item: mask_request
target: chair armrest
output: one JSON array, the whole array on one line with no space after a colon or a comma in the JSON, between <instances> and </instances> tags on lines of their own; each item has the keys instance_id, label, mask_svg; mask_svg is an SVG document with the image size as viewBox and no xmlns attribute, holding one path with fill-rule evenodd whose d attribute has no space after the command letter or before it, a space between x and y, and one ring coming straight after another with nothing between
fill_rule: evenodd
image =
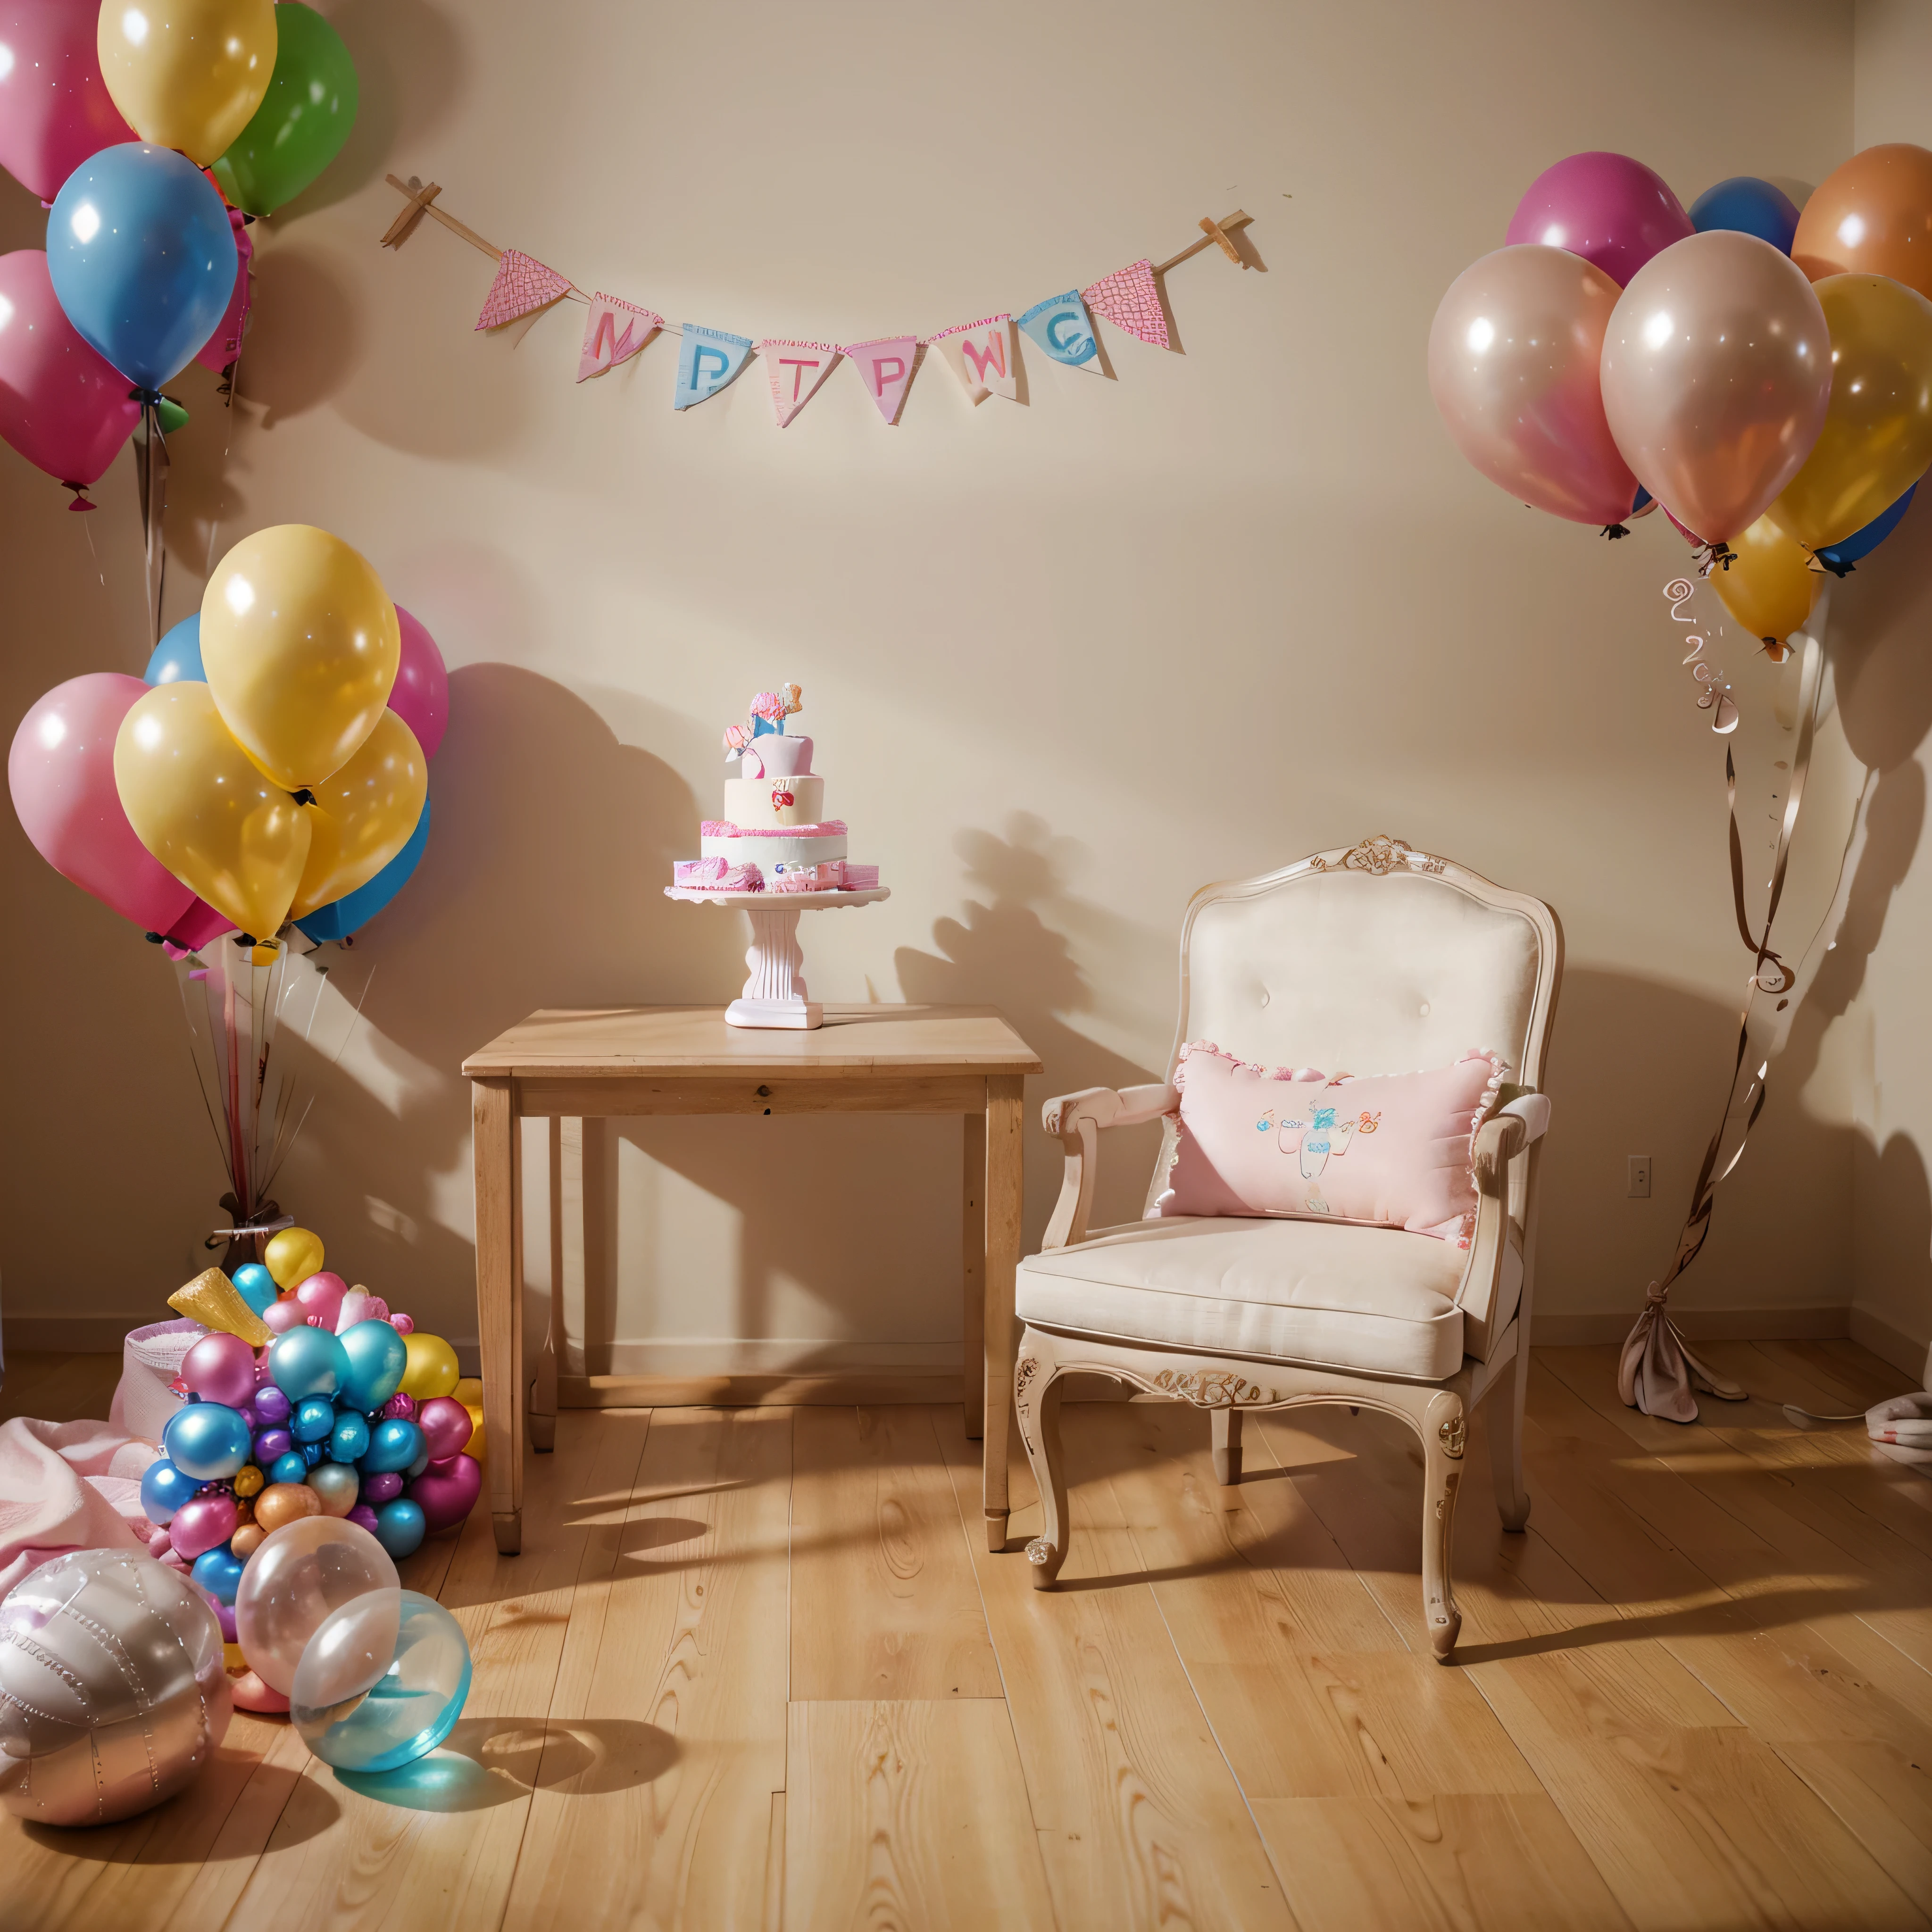
<instances>
[{"instance_id":1,"label":"chair armrest","mask_svg":"<svg viewBox=\"0 0 1932 1932\"><path fill-rule=\"evenodd\" d=\"M1118 1090L1100 1087L1048 1100L1042 1115L1046 1131L1061 1141L1066 1154L1062 1190L1043 1238L1043 1250L1062 1247L1086 1239L1098 1160L1098 1132L1103 1129L1146 1124L1173 1111L1179 1104L1178 1090L1162 1082Z\"/></svg>"},{"instance_id":2,"label":"chair armrest","mask_svg":"<svg viewBox=\"0 0 1932 1932\"><path fill-rule=\"evenodd\" d=\"M1500 1196L1506 1186L1508 1162L1546 1132L1552 1109L1547 1096L1532 1093L1520 1095L1484 1123L1474 1137L1472 1162L1480 1193Z\"/></svg>"}]
</instances>

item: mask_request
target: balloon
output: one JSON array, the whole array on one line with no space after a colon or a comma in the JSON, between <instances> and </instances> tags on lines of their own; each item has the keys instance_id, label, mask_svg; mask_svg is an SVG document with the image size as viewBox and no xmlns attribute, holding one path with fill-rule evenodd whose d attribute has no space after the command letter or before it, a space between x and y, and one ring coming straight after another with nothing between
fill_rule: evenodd
<instances>
[{"instance_id":1,"label":"balloon","mask_svg":"<svg viewBox=\"0 0 1932 1932\"><path fill-rule=\"evenodd\" d=\"M322 1270L326 1251L319 1237L304 1228L292 1227L280 1231L266 1243L262 1258L275 1282L286 1290Z\"/></svg>"},{"instance_id":2,"label":"balloon","mask_svg":"<svg viewBox=\"0 0 1932 1932\"><path fill-rule=\"evenodd\" d=\"M308 525L287 524L260 530L234 546L216 568L202 597L202 650L211 689L227 727L264 772L290 790L316 786L344 766L382 720L398 665L400 636L394 608L368 561L340 538Z\"/></svg>"},{"instance_id":3,"label":"balloon","mask_svg":"<svg viewBox=\"0 0 1932 1932\"><path fill-rule=\"evenodd\" d=\"M211 335L196 352L195 362L221 374L238 357L251 308L253 298L251 270L254 246L242 213L229 210L231 232L237 250L237 273L228 303Z\"/></svg>"},{"instance_id":4,"label":"balloon","mask_svg":"<svg viewBox=\"0 0 1932 1932\"><path fill-rule=\"evenodd\" d=\"M314 786L310 854L290 910L297 918L334 902L370 882L401 851L420 820L426 796L427 764L412 733L393 712L385 710L369 737L338 770Z\"/></svg>"},{"instance_id":5,"label":"balloon","mask_svg":"<svg viewBox=\"0 0 1932 1932\"><path fill-rule=\"evenodd\" d=\"M1726 566L1713 572L1711 580L1730 614L1747 630L1768 645L1779 645L1808 620L1822 578L1810 568L1808 552L1766 515L1756 522L1733 542L1736 554Z\"/></svg>"},{"instance_id":6,"label":"balloon","mask_svg":"<svg viewBox=\"0 0 1932 1932\"><path fill-rule=\"evenodd\" d=\"M276 1474L276 1478L256 1498L254 1511L255 1522L269 1534L292 1522L321 1514L320 1498L306 1485L304 1468L287 1478Z\"/></svg>"},{"instance_id":7,"label":"balloon","mask_svg":"<svg viewBox=\"0 0 1932 1932\"><path fill-rule=\"evenodd\" d=\"M191 898L190 908L164 935L166 944L175 949L174 957L197 951L223 934L236 929L236 922L196 896Z\"/></svg>"},{"instance_id":8,"label":"balloon","mask_svg":"<svg viewBox=\"0 0 1932 1932\"><path fill-rule=\"evenodd\" d=\"M473 1430L468 1408L451 1397L438 1397L424 1403L418 1420L433 1462L442 1462L459 1454L466 1446Z\"/></svg>"},{"instance_id":9,"label":"balloon","mask_svg":"<svg viewBox=\"0 0 1932 1932\"><path fill-rule=\"evenodd\" d=\"M183 1358L180 1375L191 1390L207 1403L223 1404L237 1411L251 1401L255 1387L254 1351L247 1342L232 1334L212 1330L194 1343Z\"/></svg>"},{"instance_id":10,"label":"balloon","mask_svg":"<svg viewBox=\"0 0 1932 1932\"><path fill-rule=\"evenodd\" d=\"M170 1418L163 1433L162 1448L167 1458L183 1473L202 1483L220 1481L232 1477L248 1460L253 1443L247 1422L233 1408L214 1401L200 1401L186 1403Z\"/></svg>"},{"instance_id":11,"label":"balloon","mask_svg":"<svg viewBox=\"0 0 1932 1932\"><path fill-rule=\"evenodd\" d=\"M428 1530L433 1533L454 1526L466 1519L481 1493L482 1466L467 1455L458 1455L448 1473L430 1472L418 1477L410 1485L407 1494L422 1508Z\"/></svg>"},{"instance_id":12,"label":"balloon","mask_svg":"<svg viewBox=\"0 0 1932 1932\"><path fill-rule=\"evenodd\" d=\"M1659 252L1693 232L1691 223L1672 190L1654 171L1627 156L1600 151L1579 153L1555 164L1537 178L1521 200L1508 226L1505 242L1537 244L1564 250L1593 263L1620 286L1627 286L1636 271Z\"/></svg>"},{"instance_id":13,"label":"balloon","mask_svg":"<svg viewBox=\"0 0 1932 1932\"><path fill-rule=\"evenodd\" d=\"M216 178L230 203L255 215L268 214L294 198L315 180L339 152L354 124L358 105L358 80L353 64L339 35L323 17L299 0L284 0L275 10L278 42L272 79L262 104L213 166Z\"/></svg>"},{"instance_id":14,"label":"balloon","mask_svg":"<svg viewBox=\"0 0 1932 1932\"><path fill-rule=\"evenodd\" d=\"M206 1551L194 1560L190 1573L194 1581L221 1604L232 1606L243 1570L243 1562L224 1546Z\"/></svg>"},{"instance_id":15,"label":"balloon","mask_svg":"<svg viewBox=\"0 0 1932 1932\"><path fill-rule=\"evenodd\" d=\"M387 1322L367 1318L347 1329L339 1339L351 1366L344 1386L344 1396L358 1410L367 1412L381 1409L399 1387L407 1364L406 1343Z\"/></svg>"},{"instance_id":16,"label":"balloon","mask_svg":"<svg viewBox=\"0 0 1932 1932\"><path fill-rule=\"evenodd\" d=\"M424 1451L424 1438L417 1423L398 1420L386 1420L377 1424L371 1432L371 1442L361 1466L367 1474L374 1474L406 1471Z\"/></svg>"},{"instance_id":17,"label":"balloon","mask_svg":"<svg viewBox=\"0 0 1932 1932\"><path fill-rule=\"evenodd\" d=\"M8 762L9 790L22 828L37 850L62 875L146 930L166 932L187 913L194 895L145 848L128 818L115 784L114 750L120 725L146 688L136 680L118 674L96 672L57 686L29 709L14 736Z\"/></svg>"},{"instance_id":18,"label":"balloon","mask_svg":"<svg viewBox=\"0 0 1932 1932\"><path fill-rule=\"evenodd\" d=\"M425 849L430 826L432 801L426 797L416 828L400 852L376 875L355 891L300 917L297 922L300 931L317 944L340 940L358 931L392 900L413 874Z\"/></svg>"},{"instance_id":19,"label":"balloon","mask_svg":"<svg viewBox=\"0 0 1932 1932\"><path fill-rule=\"evenodd\" d=\"M226 1544L238 1526L238 1514L233 1498L224 1492L214 1490L196 1496L176 1511L169 1528L172 1550L185 1560L190 1562L208 1551Z\"/></svg>"},{"instance_id":20,"label":"balloon","mask_svg":"<svg viewBox=\"0 0 1932 1932\"><path fill-rule=\"evenodd\" d=\"M347 1285L338 1274L320 1270L301 1282L295 1290L295 1297L306 1316L320 1318L321 1325L333 1331Z\"/></svg>"},{"instance_id":21,"label":"balloon","mask_svg":"<svg viewBox=\"0 0 1932 1932\"><path fill-rule=\"evenodd\" d=\"M263 1312L262 1318L266 1325L279 1336L304 1325L306 1319L304 1312L292 1295L279 1299Z\"/></svg>"},{"instance_id":22,"label":"balloon","mask_svg":"<svg viewBox=\"0 0 1932 1932\"><path fill-rule=\"evenodd\" d=\"M56 197L47 226L49 266L54 291L74 327L109 363L137 386L154 392L190 362L220 320L232 293L238 260L230 224L218 193L190 161L165 148L133 143L105 148L77 166Z\"/></svg>"},{"instance_id":23,"label":"balloon","mask_svg":"<svg viewBox=\"0 0 1932 1932\"><path fill-rule=\"evenodd\" d=\"M357 1525L372 1534L375 1534L378 1526L377 1511L364 1501L359 1503L349 1512L345 1520Z\"/></svg>"},{"instance_id":24,"label":"balloon","mask_svg":"<svg viewBox=\"0 0 1932 1932\"><path fill-rule=\"evenodd\" d=\"M1735 231L1715 230L1675 243L1638 272L1617 304L1604 339L1602 359L1603 402L1618 448L1641 483L1706 542L1730 541L1754 523L1802 466L1824 422L1832 382L1828 334L1819 300L1798 268L1767 243Z\"/></svg>"},{"instance_id":25,"label":"balloon","mask_svg":"<svg viewBox=\"0 0 1932 1932\"><path fill-rule=\"evenodd\" d=\"M41 202L50 202L75 167L98 149L136 138L114 106L100 73L96 48L97 0L10 0L0 8L0 42L9 58L0 66L0 164Z\"/></svg>"},{"instance_id":26,"label":"balloon","mask_svg":"<svg viewBox=\"0 0 1932 1932\"><path fill-rule=\"evenodd\" d=\"M164 1456L148 1466L141 1478L140 1492L142 1510L151 1522L165 1527L177 1510L193 1499L201 1486L196 1479L184 1473Z\"/></svg>"},{"instance_id":27,"label":"balloon","mask_svg":"<svg viewBox=\"0 0 1932 1932\"><path fill-rule=\"evenodd\" d=\"M258 1420L273 1427L286 1423L292 1413L292 1405L287 1396L270 1381L258 1387L254 1402ZM240 1288L242 1270L237 1271L235 1286ZM248 1267L260 1268L260 1264L248 1264ZM267 1366L265 1361L261 1366L265 1371Z\"/></svg>"},{"instance_id":28,"label":"balloon","mask_svg":"<svg viewBox=\"0 0 1932 1932\"><path fill-rule=\"evenodd\" d=\"M330 1459L337 1464L354 1464L367 1452L370 1434L368 1422L362 1414L351 1412L340 1414L334 1424L330 1441Z\"/></svg>"},{"instance_id":29,"label":"balloon","mask_svg":"<svg viewBox=\"0 0 1932 1932\"><path fill-rule=\"evenodd\" d=\"M451 1394L460 1376L460 1365L453 1348L442 1337L426 1334L412 1333L404 1337L408 1363L400 1384L401 1390L421 1401Z\"/></svg>"},{"instance_id":30,"label":"balloon","mask_svg":"<svg viewBox=\"0 0 1932 1932\"><path fill-rule=\"evenodd\" d=\"M180 682L149 688L130 707L116 734L113 770L122 806L142 843L181 880L238 926L262 939L272 936L283 921L307 858L310 826L302 807L259 772L226 730L206 684Z\"/></svg>"},{"instance_id":31,"label":"balloon","mask_svg":"<svg viewBox=\"0 0 1932 1932\"><path fill-rule=\"evenodd\" d=\"M303 1484L310 1464L300 1448L292 1446L276 1457L266 1472L270 1487L264 1492L266 1496L285 1488Z\"/></svg>"},{"instance_id":32,"label":"balloon","mask_svg":"<svg viewBox=\"0 0 1932 1932\"><path fill-rule=\"evenodd\" d=\"M304 1398L333 1396L347 1380L350 1372L350 1360L339 1339L327 1331L302 1325L278 1336L269 1348L270 1370L276 1384L298 1406Z\"/></svg>"},{"instance_id":33,"label":"balloon","mask_svg":"<svg viewBox=\"0 0 1932 1932\"><path fill-rule=\"evenodd\" d=\"M97 44L100 66L115 105L142 140L181 151L202 168L215 161L248 124L267 93L277 59L277 8L272 0L141 0L138 8L104 0L99 13Z\"/></svg>"},{"instance_id":34,"label":"balloon","mask_svg":"<svg viewBox=\"0 0 1932 1932\"><path fill-rule=\"evenodd\" d=\"M1456 279L1440 303L1430 334L1429 370L1432 392L1451 436L1470 463L1514 496L1570 520L1599 524L1617 524L1630 507L1637 484L1612 440L1599 392L1598 368L1605 330L1618 300L1618 288L1605 273L1558 248L1520 244L1485 256Z\"/></svg>"},{"instance_id":35,"label":"balloon","mask_svg":"<svg viewBox=\"0 0 1932 1932\"><path fill-rule=\"evenodd\" d=\"M1847 538L1883 513L1932 464L1932 300L1897 281L1870 274L1849 274L1823 278L1813 285L1830 332L1833 380L1825 424L1803 466L1771 508L1771 515L1790 536L1814 548Z\"/></svg>"},{"instance_id":36,"label":"balloon","mask_svg":"<svg viewBox=\"0 0 1932 1932\"><path fill-rule=\"evenodd\" d=\"M127 379L106 362L70 322L56 296L46 254L38 250L20 250L0 256L0 436L31 462L64 484L91 484L104 473L140 419L140 405L129 398Z\"/></svg>"},{"instance_id":37,"label":"balloon","mask_svg":"<svg viewBox=\"0 0 1932 1932\"><path fill-rule=\"evenodd\" d=\"M307 1483L320 1499L323 1514L334 1518L344 1518L358 1502L360 1481L356 1470L335 1460L322 1462L308 1472Z\"/></svg>"},{"instance_id":38,"label":"balloon","mask_svg":"<svg viewBox=\"0 0 1932 1932\"><path fill-rule=\"evenodd\" d=\"M243 1468L232 1479L232 1487L238 1499L246 1500L254 1498L263 1489L265 1480L262 1472L260 1467L251 1465Z\"/></svg>"},{"instance_id":39,"label":"balloon","mask_svg":"<svg viewBox=\"0 0 1932 1932\"><path fill-rule=\"evenodd\" d=\"M298 1668L290 1694L290 1721L315 1756L340 1771L374 1774L394 1770L424 1756L445 1741L460 1714L472 1680L472 1660L460 1626L447 1610L426 1594L400 1588L368 1594L344 1607L318 1628Z\"/></svg>"},{"instance_id":40,"label":"balloon","mask_svg":"<svg viewBox=\"0 0 1932 1932\"><path fill-rule=\"evenodd\" d=\"M232 1284L250 1307L260 1316L278 1298L278 1290L271 1273L261 1262L246 1262L236 1268L231 1276Z\"/></svg>"},{"instance_id":41,"label":"balloon","mask_svg":"<svg viewBox=\"0 0 1932 1932\"><path fill-rule=\"evenodd\" d=\"M448 724L448 674L440 652L425 626L398 604L395 607L400 635L398 669L388 707L401 718L415 734L425 758L434 758Z\"/></svg>"},{"instance_id":42,"label":"balloon","mask_svg":"<svg viewBox=\"0 0 1932 1932\"><path fill-rule=\"evenodd\" d=\"M318 1442L331 1436L334 1426L335 1415L333 1402L325 1396L306 1396L296 1404L289 1430L296 1444L302 1444Z\"/></svg>"},{"instance_id":43,"label":"balloon","mask_svg":"<svg viewBox=\"0 0 1932 1932\"><path fill-rule=\"evenodd\" d=\"M384 1472L364 1476L362 1485L362 1495L364 1501L373 1504L380 1504L400 1496L405 1480L400 1472Z\"/></svg>"},{"instance_id":44,"label":"balloon","mask_svg":"<svg viewBox=\"0 0 1932 1932\"><path fill-rule=\"evenodd\" d=\"M286 1525L271 1533L248 1564L236 1606L239 1643L250 1665L268 1684L286 1694L291 1689L304 1647L329 1613L368 1592L400 1587L394 1563L373 1536L354 1525L320 1514Z\"/></svg>"},{"instance_id":45,"label":"balloon","mask_svg":"<svg viewBox=\"0 0 1932 1932\"><path fill-rule=\"evenodd\" d=\"M1846 272L1887 276L1932 298L1932 151L1909 143L1891 143L1867 148L1840 166L1814 190L1798 220L1791 252L1800 268L1814 280Z\"/></svg>"},{"instance_id":46,"label":"balloon","mask_svg":"<svg viewBox=\"0 0 1932 1932\"><path fill-rule=\"evenodd\" d=\"M419 1547L426 1534L426 1521L421 1507L407 1498L392 1498L376 1511L375 1535L392 1557L400 1559L411 1554Z\"/></svg>"},{"instance_id":47,"label":"balloon","mask_svg":"<svg viewBox=\"0 0 1932 1932\"><path fill-rule=\"evenodd\" d=\"M1719 182L1698 197L1688 212L1691 224L1699 233L1718 230L1733 230L1752 235L1790 256L1800 214L1796 206L1782 190L1768 181L1750 176L1734 176Z\"/></svg>"},{"instance_id":48,"label":"balloon","mask_svg":"<svg viewBox=\"0 0 1932 1932\"><path fill-rule=\"evenodd\" d=\"M1910 506L1916 487L1916 484L1880 515L1860 530L1837 544L1820 548L1816 553L1821 562L1841 575L1874 550L1890 535Z\"/></svg>"}]
</instances>

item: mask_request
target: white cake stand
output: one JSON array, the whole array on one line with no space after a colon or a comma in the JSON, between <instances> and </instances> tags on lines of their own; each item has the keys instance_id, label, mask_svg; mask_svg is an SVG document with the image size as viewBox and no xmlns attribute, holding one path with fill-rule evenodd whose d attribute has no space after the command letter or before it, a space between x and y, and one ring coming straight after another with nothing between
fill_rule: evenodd
<instances>
[{"instance_id":1,"label":"white cake stand","mask_svg":"<svg viewBox=\"0 0 1932 1932\"><path fill-rule=\"evenodd\" d=\"M727 1023L743 1028L813 1030L822 1024L822 1006L808 998L797 931L800 914L808 910L861 906L890 898L890 888L789 893L763 891L708 891L674 886L664 889L668 897L686 902L743 908L751 916L753 941L745 957L749 973L742 995L726 1008Z\"/></svg>"}]
</instances>

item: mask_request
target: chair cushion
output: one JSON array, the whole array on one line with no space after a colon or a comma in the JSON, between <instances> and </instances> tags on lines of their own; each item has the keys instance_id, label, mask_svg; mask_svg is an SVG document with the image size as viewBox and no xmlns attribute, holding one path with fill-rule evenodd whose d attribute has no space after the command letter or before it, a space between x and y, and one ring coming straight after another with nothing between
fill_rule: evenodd
<instances>
[{"instance_id":1,"label":"chair cushion","mask_svg":"<svg viewBox=\"0 0 1932 1932\"><path fill-rule=\"evenodd\" d=\"M1399 1230L1286 1220L1164 1219L1108 1231L1085 1242L1031 1256L1020 1263L1016 1285L1017 1312L1036 1325L1117 1340L1438 1381L1459 1370L1464 1354L1462 1313L1454 1299L1469 1255L1450 1243Z\"/></svg>"}]
</instances>

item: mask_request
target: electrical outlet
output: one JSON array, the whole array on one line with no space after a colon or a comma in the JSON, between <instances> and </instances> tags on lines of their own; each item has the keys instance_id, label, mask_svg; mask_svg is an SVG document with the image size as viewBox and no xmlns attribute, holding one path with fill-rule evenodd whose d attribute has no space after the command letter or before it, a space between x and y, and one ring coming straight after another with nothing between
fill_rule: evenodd
<instances>
[{"instance_id":1,"label":"electrical outlet","mask_svg":"<svg viewBox=\"0 0 1932 1932\"><path fill-rule=\"evenodd\" d=\"M1648 1198L1652 1193L1652 1158L1647 1154L1634 1154L1628 1156L1627 1195L1630 1198Z\"/></svg>"}]
</instances>

